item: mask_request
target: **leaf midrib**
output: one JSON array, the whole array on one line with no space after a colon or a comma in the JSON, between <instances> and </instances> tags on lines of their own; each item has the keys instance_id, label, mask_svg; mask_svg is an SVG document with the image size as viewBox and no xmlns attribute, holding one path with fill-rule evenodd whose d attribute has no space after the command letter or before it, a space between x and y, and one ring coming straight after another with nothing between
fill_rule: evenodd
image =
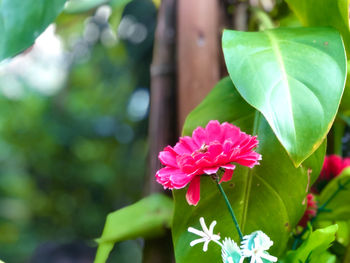
<instances>
[{"instance_id":1,"label":"leaf midrib","mask_svg":"<svg viewBox=\"0 0 350 263\"><path fill-rule=\"evenodd\" d=\"M267 31L263 31L267 36L271 44L272 48L273 51L276 57L281 73L282 73L281 80L284 84L285 85L281 85L287 88L285 89L287 97L286 95L286 97L288 102L289 113L291 117L291 122L292 120L291 126L293 129L293 136L294 142L297 142L296 136L296 131L293 112L292 99L290 87L288 80L288 75L286 71L286 68L284 64L283 58L278 42L275 37L271 32ZM275 124L274 126L279 130L279 126L277 128Z\"/></svg>"}]
</instances>

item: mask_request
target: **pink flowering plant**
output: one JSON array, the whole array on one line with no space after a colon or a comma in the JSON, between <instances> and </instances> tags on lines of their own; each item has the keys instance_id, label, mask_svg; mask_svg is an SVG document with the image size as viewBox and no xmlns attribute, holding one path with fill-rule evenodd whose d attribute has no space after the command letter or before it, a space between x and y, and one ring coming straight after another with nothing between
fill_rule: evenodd
<instances>
[{"instance_id":1,"label":"pink flowering plant","mask_svg":"<svg viewBox=\"0 0 350 263\"><path fill-rule=\"evenodd\" d=\"M252 168L260 162L262 156L253 150L258 144L257 138L240 131L239 128L226 122L221 124L217 121L211 120L205 128L199 127L194 130L191 137L187 136L181 137L175 147L167 146L164 150L159 153L159 159L166 167L159 170L156 174L157 182L163 185L165 189L178 189L183 188L189 184L186 196L187 202L191 205L197 205L200 199L200 180L201 176L206 175L214 176L214 178L218 178L221 173L217 174L220 171L224 170L219 183L230 181L237 164Z\"/></svg>"}]
</instances>

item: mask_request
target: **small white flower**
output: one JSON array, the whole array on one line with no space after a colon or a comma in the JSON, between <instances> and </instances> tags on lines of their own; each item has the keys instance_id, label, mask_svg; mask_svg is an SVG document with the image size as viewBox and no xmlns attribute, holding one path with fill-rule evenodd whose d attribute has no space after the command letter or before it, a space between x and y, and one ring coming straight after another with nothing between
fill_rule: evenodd
<instances>
[{"instance_id":1,"label":"small white flower","mask_svg":"<svg viewBox=\"0 0 350 263\"><path fill-rule=\"evenodd\" d=\"M244 257L242 256L241 251L237 244L231 239L229 238L225 238L222 245L222 258L224 263L241 263L244 261Z\"/></svg>"},{"instance_id":2,"label":"small white flower","mask_svg":"<svg viewBox=\"0 0 350 263\"><path fill-rule=\"evenodd\" d=\"M267 250L273 245L273 243L267 235L261 231L257 231L243 237L242 246L241 244L242 255L246 258L251 258L250 263L263 263L263 259L267 260L270 262L276 262L277 258L268 254L266 251Z\"/></svg>"},{"instance_id":3,"label":"small white flower","mask_svg":"<svg viewBox=\"0 0 350 263\"><path fill-rule=\"evenodd\" d=\"M213 235L213 230L216 224L216 221L213 221L210 225L208 230L208 227L206 225L203 217L201 217L199 221L203 230L203 231L198 230L192 227L190 227L189 226L188 231L201 237L201 238L194 240L190 243L190 246L193 246L199 243L200 243L204 242L203 249L204 253L205 252L207 251L209 242L212 241L222 246L220 242L219 243L220 237L221 236L214 234Z\"/></svg>"}]
</instances>

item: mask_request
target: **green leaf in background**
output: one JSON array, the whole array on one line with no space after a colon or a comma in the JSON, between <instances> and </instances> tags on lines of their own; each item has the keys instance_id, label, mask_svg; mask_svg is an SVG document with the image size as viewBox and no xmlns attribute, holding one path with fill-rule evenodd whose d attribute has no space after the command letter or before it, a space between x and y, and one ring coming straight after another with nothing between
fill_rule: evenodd
<instances>
[{"instance_id":1,"label":"green leaf in background","mask_svg":"<svg viewBox=\"0 0 350 263\"><path fill-rule=\"evenodd\" d=\"M303 202L308 190L308 169L312 169L315 174L319 173L325 153L325 143L306 161L299 168L295 168L293 164L262 115L244 101L235 88L229 78L221 80L198 107L190 113L185 123L184 130L184 135L190 135L193 129L199 126L204 127L210 120L215 119L221 122L227 121L236 125L246 132L257 135L260 143L257 150L262 156L261 165L256 166L252 169L240 166L236 168L232 181L222 184L237 216L238 221L244 234L249 234L254 231L261 230L267 234L275 243L269 251L271 255L280 256L285 249L292 228L297 224L305 209ZM223 237L232 237L237 243L239 240L235 228L224 201L211 177L203 176L201 180L201 199L197 206L189 206L185 199L186 189L174 190L175 208L173 223L173 238L177 263L199 262L204 263L220 262L221 258L220 247L214 244L209 244L209 250L204 253L201 245L190 247L190 243L196 236L186 231L189 226L199 229L199 218L203 216L208 224L214 220L218 221L214 231Z\"/></svg>"},{"instance_id":2,"label":"green leaf in background","mask_svg":"<svg viewBox=\"0 0 350 263\"><path fill-rule=\"evenodd\" d=\"M287 257L281 262L286 263L308 262L313 263L331 263L336 262L336 257L328 252L327 251L331 244L335 240L335 236L338 229L338 226L335 224L322 229L319 229L311 233L308 237L297 250L292 251L288 252Z\"/></svg>"},{"instance_id":3,"label":"green leaf in background","mask_svg":"<svg viewBox=\"0 0 350 263\"><path fill-rule=\"evenodd\" d=\"M340 34L332 28L282 28L260 32L243 32L228 30L224 31L222 42L227 69L233 82L242 97L251 105L263 114L279 140L290 156L295 166L299 165L318 148L326 136L336 115L344 88L346 73L346 58L344 48Z\"/></svg>"},{"instance_id":4,"label":"green leaf in background","mask_svg":"<svg viewBox=\"0 0 350 263\"><path fill-rule=\"evenodd\" d=\"M104 4L108 3L111 0L71 0L67 2L67 3L64 10L65 13L78 13L85 12L89 10L97 7Z\"/></svg>"},{"instance_id":5,"label":"green leaf in background","mask_svg":"<svg viewBox=\"0 0 350 263\"><path fill-rule=\"evenodd\" d=\"M350 42L349 19L349 0L286 0L289 6L299 19L304 26L331 26L335 28L342 34L345 44L348 56L350 53Z\"/></svg>"},{"instance_id":6,"label":"green leaf in background","mask_svg":"<svg viewBox=\"0 0 350 263\"><path fill-rule=\"evenodd\" d=\"M73 13L71 14L85 12L97 7L105 4L109 4L112 8L119 9L124 9L125 6L133 0L71 0L67 2L67 3L64 10L65 13Z\"/></svg>"},{"instance_id":7,"label":"green leaf in background","mask_svg":"<svg viewBox=\"0 0 350 263\"><path fill-rule=\"evenodd\" d=\"M2 0L0 4L0 61L6 58L14 56L23 51L32 45L37 37L51 24L62 10L66 0Z\"/></svg>"},{"instance_id":8,"label":"green leaf in background","mask_svg":"<svg viewBox=\"0 0 350 263\"><path fill-rule=\"evenodd\" d=\"M170 227L172 218L173 208L173 202L169 197L159 194L155 194L150 196L149 196L134 204L114 212L108 215L102 235L97 241L99 244L96 256L94 263L103 263L107 261L108 256L116 242L142 237L146 238L160 235L164 233L166 227Z\"/></svg>"},{"instance_id":9,"label":"green leaf in background","mask_svg":"<svg viewBox=\"0 0 350 263\"><path fill-rule=\"evenodd\" d=\"M332 180L323 190L320 195L319 200L319 206L324 206L325 211L320 213L317 217L317 220L321 221L326 220L350 220L350 168L346 168L341 174L341 175Z\"/></svg>"}]
</instances>

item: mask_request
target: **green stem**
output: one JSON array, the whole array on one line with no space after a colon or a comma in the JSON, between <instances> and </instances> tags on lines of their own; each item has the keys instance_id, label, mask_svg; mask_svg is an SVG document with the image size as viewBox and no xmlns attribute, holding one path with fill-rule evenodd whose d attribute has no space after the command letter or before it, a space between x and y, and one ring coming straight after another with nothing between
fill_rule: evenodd
<instances>
[{"instance_id":1,"label":"green stem","mask_svg":"<svg viewBox=\"0 0 350 263\"><path fill-rule=\"evenodd\" d=\"M219 179L217 176L215 179L220 192L224 199L228 209L232 218L238 233L241 241L243 240L243 235L240 228L237 220L233 210L229 201L220 183L219 184Z\"/></svg>"},{"instance_id":2,"label":"green stem","mask_svg":"<svg viewBox=\"0 0 350 263\"><path fill-rule=\"evenodd\" d=\"M256 19L260 30L272 29L276 27L274 24L273 20L271 18L266 12L259 8L256 8L252 7L250 9L253 15L253 19L254 17Z\"/></svg>"}]
</instances>

